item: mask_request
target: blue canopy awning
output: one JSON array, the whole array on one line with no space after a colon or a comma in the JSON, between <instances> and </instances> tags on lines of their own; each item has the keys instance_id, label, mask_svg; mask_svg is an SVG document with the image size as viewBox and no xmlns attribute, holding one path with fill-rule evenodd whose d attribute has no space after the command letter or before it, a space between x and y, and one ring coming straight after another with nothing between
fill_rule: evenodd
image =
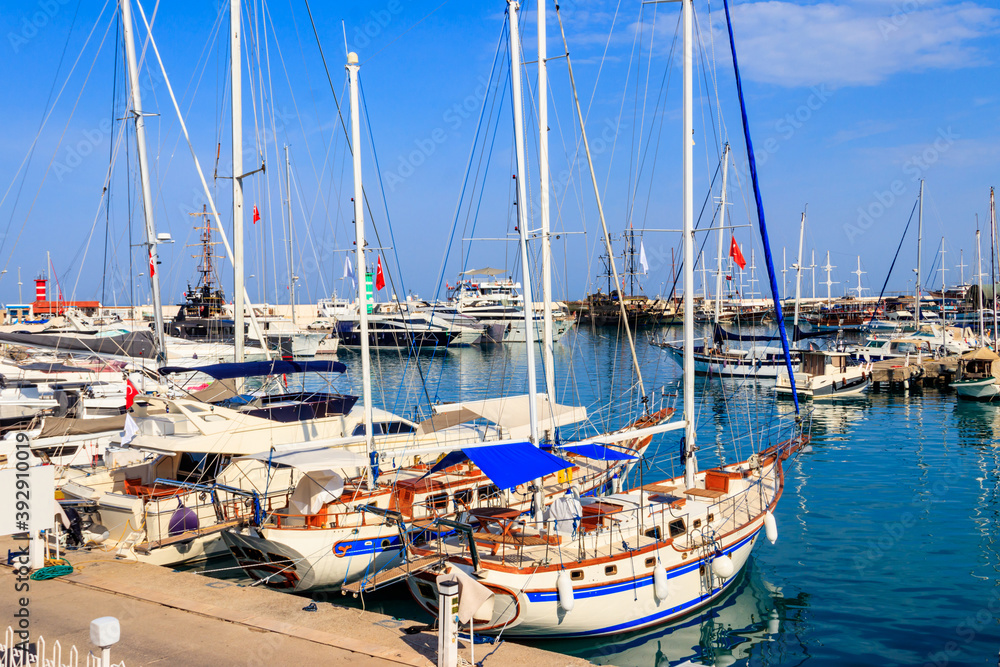
<instances>
[{"instance_id":1,"label":"blue canopy awning","mask_svg":"<svg viewBox=\"0 0 1000 667\"><path fill-rule=\"evenodd\" d=\"M519 442L488 446L468 447L458 451L449 453L436 464L424 476L442 469L453 466L467 459L471 459L474 464L501 489L511 488L573 466L572 464L527 442Z\"/></svg>"},{"instance_id":2,"label":"blue canopy awning","mask_svg":"<svg viewBox=\"0 0 1000 667\"><path fill-rule=\"evenodd\" d=\"M463 451L481 471L485 474L501 489L511 488L570 467L570 463L536 447L529 442L521 442L492 446L463 448Z\"/></svg>"},{"instance_id":3,"label":"blue canopy awning","mask_svg":"<svg viewBox=\"0 0 1000 667\"><path fill-rule=\"evenodd\" d=\"M634 460L638 458L636 456L617 450L611 448L605 445L596 444L581 444L561 446L560 449L596 460L611 461Z\"/></svg>"},{"instance_id":4,"label":"blue canopy awning","mask_svg":"<svg viewBox=\"0 0 1000 667\"><path fill-rule=\"evenodd\" d=\"M215 379L225 379L260 376L314 372L319 373L343 373L347 367L342 363L334 361L290 361L277 359L270 361L263 361L236 363L223 363L194 367L167 366L158 369L159 374L163 376L171 374L201 372Z\"/></svg>"}]
</instances>

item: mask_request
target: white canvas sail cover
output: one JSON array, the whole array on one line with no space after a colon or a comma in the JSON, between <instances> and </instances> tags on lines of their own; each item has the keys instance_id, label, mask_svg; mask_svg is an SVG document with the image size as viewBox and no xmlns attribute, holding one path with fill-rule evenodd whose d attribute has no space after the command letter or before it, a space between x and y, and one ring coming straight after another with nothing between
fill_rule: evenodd
<instances>
[{"instance_id":1,"label":"white canvas sail cover","mask_svg":"<svg viewBox=\"0 0 1000 667\"><path fill-rule=\"evenodd\" d=\"M528 394L508 397L442 404L433 406L434 415L419 424L418 434L431 433L458 424L481 418L498 425L503 431L504 437L517 438L524 438L530 435L529 402ZM539 433L583 421L587 418L586 408L582 407L562 405L549 401L547 394L538 394L536 398L536 410Z\"/></svg>"}]
</instances>

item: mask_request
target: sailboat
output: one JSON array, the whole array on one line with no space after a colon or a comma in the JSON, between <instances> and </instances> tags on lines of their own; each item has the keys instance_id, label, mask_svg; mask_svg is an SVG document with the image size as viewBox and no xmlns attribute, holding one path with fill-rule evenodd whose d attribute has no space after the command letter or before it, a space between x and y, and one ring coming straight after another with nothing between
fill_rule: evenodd
<instances>
[{"instance_id":1,"label":"sailboat","mask_svg":"<svg viewBox=\"0 0 1000 667\"><path fill-rule=\"evenodd\" d=\"M772 543L778 536L773 510L784 490L784 464L808 439L797 424L789 439L764 449L743 462L698 471L694 429L693 262L692 41L693 8L691 0L682 0L683 68L683 132L684 348L683 475L619 493L578 499L570 495L554 502L540 519L477 517L463 534L414 549L415 557L445 559L444 566L412 575L407 580L414 598L431 613L437 613L440 582L458 579L464 588L476 590L484 600L467 621L474 631L517 637L582 637L622 633L668 622L714 601L736 581L762 531ZM730 35L758 213L765 249L768 244L730 22ZM786 362L790 366L773 267L767 262ZM519 53L516 36L518 2L510 0L508 7L513 56ZM568 57L567 64L581 128L585 128ZM539 7L540 35L543 31L544 7ZM583 146L587 146L585 129L581 129Z\"/></svg>"},{"instance_id":2,"label":"sailboat","mask_svg":"<svg viewBox=\"0 0 1000 667\"><path fill-rule=\"evenodd\" d=\"M750 334L732 334L723 327L725 319L722 306L722 295L724 280L723 263L728 172L730 157L730 147L727 142L722 153L722 180L717 237L716 293L712 315L713 329L712 344L706 339L703 345L694 349L695 372L701 375L768 379L777 377L786 365L782 348L767 344L773 337ZM684 350L684 341L671 341L661 338L652 337L649 343L669 352L674 360L683 366ZM728 345L730 340L745 340L751 343L749 350ZM731 243L730 256L741 255L734 236ZM796 299L796 316L798 313L798 299Z\"/></svg>"},{"instance_id":3,"label":"sailboat","mask_svg":"<svg viewBox=\"0 0 1000 667\"><path fill-rule=\"evenodd\" d=\"M269 586L294 591L341 588L361 581L363 587L377 587L430 564L403 562L409 546L424 540L435 525L449 525L462 512L494 517L493 508L503 506L507 517L529 512L540 516L545 506L568 493L589 494L620 483L659 427L674 411L664 408L643 416L625 428L585 442L559 444L566 458L540 448L542 434L585 420L587 409L559 405L551 400L552 392L536 396L533 354L527 354L529 395L434 405L432 417L419 424L400 422L400 427L386 428L386 413L372 407L367 295L363 284L358 288L364 419L354 434L360 436L360 452L331 447L262 452L238 460L265 479L291 472L298 481L285 497L277 499L245 529L228 530L221 535L245 573ZM365 271L358 86L359 58L353 51L348 58L355 197L356 261L360 275ZM551 369L551 334L548 326L542 327L547 368ZM525 299L531 302L530 262L523 261ZM525 308L523 314L530 352L534 313ZM523 146L518 142L519 173L523 173ZM444 457L432 465L420 461L424 457ZM527 256L526 238L522 232L522 260Z\"/></svg>"}]
</instances>

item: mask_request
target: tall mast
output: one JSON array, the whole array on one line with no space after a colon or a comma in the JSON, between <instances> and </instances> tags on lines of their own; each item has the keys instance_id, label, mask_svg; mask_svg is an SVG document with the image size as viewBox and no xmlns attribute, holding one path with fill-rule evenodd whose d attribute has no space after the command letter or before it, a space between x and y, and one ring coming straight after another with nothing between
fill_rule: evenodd
<instances>
[{"instance_id":1,"label":"tall mast","mask_svg":"<svg viewBox=\"0 0 1000 667\"><path fill-rule=\"evenodd\" d=\"M816 268L815 257L815 248L813 248L811 252L811 261L810 268L812 287L811 291L811 295L812 299L816 299L816 276L815 272Z\"/></svg>"},{"instance_id":2,"label":"tall mast","mask_svg":"<svg viewBox=\"0 0 1000 667\"><path fill-rule=\"evenodd\" d=\"M806 219L806 211L804 210L801 217L800 228L800 234L798 252L798 260L795 265L796 275L795 307L794 308L794 326L798 326L800 310L801 285L802 263L802 259L804 235L804 230Z\"/></svg>"},{"instance_id":3,"label":"tall mast","mask_svg":"<svg viewBox=\"0 0 1000 667\"><path fill-rule=\"evenodd\" d=\"M230 62L231 68L232 166L233 242L235 359L237 363L245 361L244 343L245 339L245 306L243 200L242 114L241 31L241 0L230 0L231 44Z\"/></svg>"},{"instance_id":4,"label":"tall mast","mask_svg":"<svg viewBox=\"0 0 1000 667\"><path fill-rule=\"evenodd\" d=\"M597 178L586 132L585 120L576 85L564 30L558 5L556 5L556 15L559 22L560 34L562 39L577 120L581 135L581 139L587 159L591 184L593 188L601 225L602 239L606 253L609 272L609 296L610 294L610 282L612 275L617 284L619 274L613 256L612 247L602 200L600 187ZM639 391L645 403L646 396L642 374L635 347L635 343L623 299L618 299L619 310L626 337L628 342ZM673 274L673 261L671 275Z\"/></svg>"},{"instance_id":5,"label":"tall mast","mask_svg":"<svg viewBox=\"0 0 1000 667\"><path fill-rule=\"evenodd\" d=\"M860 255L857 255L857 270L854 272L858 279L857 294L858 292L858 299L861 299L863 289L861 281L861 277L865 272L861 270Z\"/></svg>"},{"instance_id":6,"label":"tall mast","mask_svg":"<svg viewBox=\"0 0 1000 667\"><path fill-rule=\"evenodd\" d=\"M981 257L980 231L977 227L976 234L976 240L977 266L979 270L977 270L977 285L979 321L979 347L984 347L984 326L983 307L982 284Z\"/></svg>"},{"instance_id":7,"label":"tall mast","mask_svg":"<svg viewBox=\"0 0 1000 667\"><path fill-rule=\"evenodd\" d=\"M296 308L295 285L297 278L294 272L294 255L291 192L289 156L287 144L284 146L286 173L287 211L288 227L288 262L291 311L291 318L294 325L297 321L296 316Z\"/></svg>"},{"instance_id":8,"label":"tall mast","mask_svg":"<svg viewBox=\"0 0 1000 667\"><path fill-rule=\"evenodd\" d=\"M945 288L945 274L947 270L944 263L945 249L945 238L941 236L940 258L939 262L940 266L941 280L941 295L940 316L942 340L942 349L944 349L946 338L946 334L945 307L946 303Z\"/></svg>"},{"instance_id":9,"label":"tall mast","mask_svg":"<svg viewBox=\"0 0 1000 667\"><path fill-rule=\"evenodd\" d=\"M966 268L966 265L964 265L964 249L960 249L960 264L957 266L960 270L960 283L963 287L965 285L964 274L964 268Z\"/></svg>"},{"instance_id":10,"label":"tall mast","mask_svg":"<svg viewBox=\"0 0 1000 667\"><path fill-rule=\"evenodd\" d=\"M834 267L830 261L830 252L827 250L826 257L826 265L823 267L826 272L826 280L825 284L827 288L827 298L828 304L832 302L832 293L831 288L834 283L831 278L832 270Z\"/></svg>"},{"instance_id":11,"label":"tall mast","mask_svg":"<svg viewBox=\"0 0 1000 667\"><path fill-rule=\"evenodd\" d=\"M546 392L550 401L555 400L554 373L554 351L552 309L551 253L549 192L550 186L547 111L548 90L547 71L547 47L546 4L545 0L538 0L537 5L538 90L539 120L539 147L540 213L542 252L542 286L544 305L543 318L543 361Z\"/></svg>"},{"instance_id":12,"label":"tall mast","mask_svg":"<svg viewBox=\"0 0 1000 667\"><path fill-rule=\"evenodd\" d=\"M685 482L688 488L695 487L695 475L697 471L694 386L695 372L694 360L693 280L693 232L694 210L693 177L693 16L692 0L682 0L683 63L682 142L682 218L684 283L683 306L683 418L685 425Z\"/></svg>"},{"instance_id":13,"label":"tall mast","mask_svg":"<svg viewBox=\"0 0 1000 667\"><path fill-rule=\"evenodd\" d=\"M919 195L918 230L917 257L916 279L915 290L915 325L919 328L921 321L921 281L922 259L922 240L923 218L923 196L924 182L922 178L920 182Z\"/></svg>"},{"instance_id":14,"label":"tall mast","mask_svg":"<svg viewBox=\"0 0 1000 667\"><path fill-rule=\"evenodd\" d=\"M156 269L158 265L157 240L153 215L154 206L150 188L145 127L141 99L138 68L136 58L132 28L131 0L121 0L120 4L126 56L129 73L130 90L143 202L146 238L149 262L148 269L153 304L155 328L157 343L157 361L161 363L167 361L167 355L159 279Z\"/></svg>"},{"instance_id":15,"label":"tall mast","mask_svg":"<svg viewBox=\"0 0 1000 667\"><path fill-rule=\"evenodd\" d=\"M354 213L356 236L356 260L362 371L364 423L367 449L371 455L374 451L373 428L373 415L370 361L368 312L366 300L367 276L365 253L365 244L361 155L361 141L358 88L359 59L355 52L348 53L346 68L349 76L351 121L351 143L353 147ZM371 466L368 466L368 487L373 488L375 482Z\"/></svg>"},{"instance_id":16,"label":"tall mast","mask_svg":"<svg viewBox=\"0 0 1000 667\"><path fill-rule=\"evenodd\" d=\"M717 258L716 291L714 314L715 323L719 324L721 317L721 302L723 290L723 262L726 208L728 169L730 146L728 142L724 145L723 157L722 182L720 198L720 206L719 227L717 237Z\"/></svg>"},{"instance_id":17,"label":"tall mast","mask_svg":"<svg viewBox=\"0 0 1000 667\"><path fill-rule=\"evenodd\" d=\"M703 308L707 303L708 298L707 287L707 270L704 252L701 252L699 256L702 276L702 290Z\"/></svg>"},{"instance_id":18,"label":"tall mast","mask_svg":"<svg viewBox=\"0 0 1000 667\"><path fill-rule=\"evenodd\" d=\"M994 195L994 190L991 186L990 193L991 255L991 301L990 306L993 313L993 331L992 335L995 349L998 327L997 301L996 296L995 255L994 251L997 241L997 234Z\"/></svg>"},{"instance_id":19,"label":"tall mast","mask_svg":"<svg viewBox=\"0 0 1000 667\"><path fill-rule=\"evenodd\" d=\"M539 442L536 396L537 391L533 344L534 332L534 318L530 271L530 263L527 247L527 199L525 177L524 138L521 93L521 56L519 30L517 14L519 7L517 0L508 0L508 16L511 60L510 64L516 157L517 217L520 242L524 305L524 318L526 345L527 377L529 403L530 441L537 446Z\"/></svg>"}]
</instances>

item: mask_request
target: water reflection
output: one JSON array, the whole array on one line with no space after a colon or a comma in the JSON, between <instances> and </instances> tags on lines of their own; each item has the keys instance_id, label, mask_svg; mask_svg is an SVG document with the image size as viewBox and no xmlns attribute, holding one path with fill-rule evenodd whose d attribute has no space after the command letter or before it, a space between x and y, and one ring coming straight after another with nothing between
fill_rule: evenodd
<instances>
[{"instance_id":1,"label":"water reflection","mask_svg":"<svg viewBox=\"0 0 1000 667\"><path fill-rule=\"evenodd\" d=\"M808 594L800 593L790 598L784 597L782 591L764 580L755 562L751 559L743 576L734 589L723 599L707 609L674 624L658 627L642 632L592 640L553 641L542 644L544 648L581 656L597 664L613 664L622 667L664 667L668 665L722 665L757 664L794 664L807 656L799 632L806 622L809 604Z\"/></svg>"}]
</instances>

